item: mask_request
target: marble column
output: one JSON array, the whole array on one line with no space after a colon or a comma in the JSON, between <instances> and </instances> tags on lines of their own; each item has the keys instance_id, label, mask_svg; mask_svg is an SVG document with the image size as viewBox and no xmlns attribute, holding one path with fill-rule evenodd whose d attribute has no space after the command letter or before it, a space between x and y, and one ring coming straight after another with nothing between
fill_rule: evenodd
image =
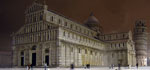
<instances>
[{"instance_id":1,"label":"marble column","mask_svg":"<svg viewBox=\"0 0 150 70\"><path fill-rule=\"evenodd\" d=\"M14 49L13 56L13 66L18 66L18 53L16 49Z\"/></svg>"},{"instance_id":2,"label":"marble column","mask_svg":"<svg viewBox=\"0 0 150 70\"><path fill-rule=\"evenodd\" d=\"M37 48L37 66L42 66L43 60L42 62L43 58L42 60L43 54L42 56L43 53L42 46L39 46L38 50Z\"/></svg>"},{"instance_id":3,"label":"marble column","mask_svg":"<svg viewBox=\"0 0 150 70\"><path fill-rule=\"evenodd\" d=\"M29 49L26 48L24 52L25 52L25 65L29 65Z\"/></svg>"},{"instance_id":4,"label":"marble column","mask_svg":"<svg viewBox=\"0 0 150 70\"><path fill-rule=\"evenodd\" d=\"M77 66L78 58L77 59L78 51L77 45L74 45L74 54L75 58L74 56L74 62L75 66Z\"/></svg>"},{"instance_id":5,"label":"marble column","mask_svg":"<svg viewBox=\"0 0 150 70\"><path fill-rule=\"evenodd\" d=\"M70 47L67 43L66 46L66 66L70 66L71 62L71 54Z\"/></svg>"}]
</instances>

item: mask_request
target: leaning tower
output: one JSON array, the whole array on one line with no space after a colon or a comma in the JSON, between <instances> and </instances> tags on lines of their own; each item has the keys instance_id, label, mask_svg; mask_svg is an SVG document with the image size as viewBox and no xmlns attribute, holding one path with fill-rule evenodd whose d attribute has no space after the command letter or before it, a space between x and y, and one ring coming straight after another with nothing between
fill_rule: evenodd
<instances>
[{"instance_id":1,"label":"leaning tower","mask_svg":"<svg viewBox=\"0 0 150 70\"><path fill-rule=\"evenodd\" d=\"M136 20L134 31L134 38L135 44L136 56L136 60L139 66L147 66L147 31L146 30L147 28L145 24L145 21L139 20L137 22Z\"/></svg>"}]
</instances>

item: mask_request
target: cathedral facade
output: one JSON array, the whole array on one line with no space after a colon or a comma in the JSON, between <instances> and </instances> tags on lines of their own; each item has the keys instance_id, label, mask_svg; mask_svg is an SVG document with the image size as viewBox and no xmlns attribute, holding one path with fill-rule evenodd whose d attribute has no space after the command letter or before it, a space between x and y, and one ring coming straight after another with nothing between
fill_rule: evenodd
<instances>
[{"instance_id":1,"label":"cathedral facade","mask_svg":"<svg viewBox=\"0 0 150 70\"><path fill-rule=\"evenodd\" d=\"M140 39L137 35L135 39L132 38L134 34L133 35L131 31L127 32L118 33L104 34L102 33L102 29L99 24L99 22L93 14L92 13L84 24L79 23L59 14L52 11L48 11L48 6L44 3L39 3L38 1L34 1L30 7L25 11L25 25L21 27L18 31L12 34L13 52L13 66L20 67L22 67L31 64L36 67L40 67L44 66L45 62L49 67L68 67L72 64L74 64L76 68L77 67L81 67L87 65L85 64L89 64L92 66L108 66L113 65L118 66L119 63L122 66L126 66L130 65L135 66L137 62L141 60L143 62L139 65L146 65L145 61L146 55L147 54L141 54L145 56L141 56L140 52L144 52L146 51L139 48L139 55L138 53L136 56L136 46L140 40ZM137 55L138 55L139 60L137 61ZM146 41L145 39L143 40L142 38L142 41ZM141 44L144 45L146 48L145 44Z\"/></svg>"}]
</instances>

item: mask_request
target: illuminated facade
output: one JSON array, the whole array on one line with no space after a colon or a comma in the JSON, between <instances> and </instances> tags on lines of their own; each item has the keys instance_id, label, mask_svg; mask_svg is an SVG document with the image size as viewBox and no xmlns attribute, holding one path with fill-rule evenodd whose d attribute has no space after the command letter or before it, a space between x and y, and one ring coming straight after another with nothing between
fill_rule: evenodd
<instances>
[{"instance_id":1,"label":"illuminated facade","mask_svg":"<svg viewBox=\"0 0 150 70\"><path fill-rule=\"evenodd\" d=\"M18 67L27 65L32 64L32 65L37 67L44 66L45 62L50 67L69 67L71 63L75 65L75 67L81 67L87 65L85 64L89 64L92 66L108 66L113 65L118 66L119 63L123 66L131 65L134 66L136 65L136 57L134 41L133 42L132 36L133 36L131 31L127 32L119 33L106 34L102 34L102 29L99 25L99 21L91 14L87 20L84 24L81 24L63 16L52 11L48 11L48 7L44 2L43 4L36 1L25 11L25 25L20 28L16 33L12 34L13 42L13 65Z\"/></svg>"},{"instance_id":2,"label":"illuminated facade","mask_svg":"<svg viewBox=\"0 0 150 70\"><path fill-rule=\"evenodd\" d=\"M136 52L137 64L138 62L139 66L147 66L147 48L148 50L147 45L147 37L148 39L147 34L148 36L146 29L147 29L146 25L144 21L136 21L134 32L134 38L135 44L136 48L135 46Z\"/></svg>"}]
</instances>

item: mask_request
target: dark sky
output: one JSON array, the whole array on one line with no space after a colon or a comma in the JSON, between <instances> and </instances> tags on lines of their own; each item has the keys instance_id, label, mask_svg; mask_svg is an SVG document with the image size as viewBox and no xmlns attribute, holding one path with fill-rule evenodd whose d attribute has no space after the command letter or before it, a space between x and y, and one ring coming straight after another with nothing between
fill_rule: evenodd
<instances>
[{"instance_id":1,"label":"dark sky","mask_svg":"<svg viewBox=\"0 0 150 70\"><path fill-rule=\"evenodd\" d=\"M150 0L47 0L47 4L48 4L50 10L53 10L64 15L82 23L86 20L91 12L93 12L100 22L101 26L102 26L105 33L116 32L124 32L129 30L132 29L134 24L136 20L140 19L145 20L149 28L150 18ZM10 35L11 33L17 31L23 24L24 26L24 14L25 8L29 6L33 1L34 0L1 0L0 5L0 24L1 22L0 29L0 50L10 50L11 43L11 39Z\"/></svg>"}]
</instances>

